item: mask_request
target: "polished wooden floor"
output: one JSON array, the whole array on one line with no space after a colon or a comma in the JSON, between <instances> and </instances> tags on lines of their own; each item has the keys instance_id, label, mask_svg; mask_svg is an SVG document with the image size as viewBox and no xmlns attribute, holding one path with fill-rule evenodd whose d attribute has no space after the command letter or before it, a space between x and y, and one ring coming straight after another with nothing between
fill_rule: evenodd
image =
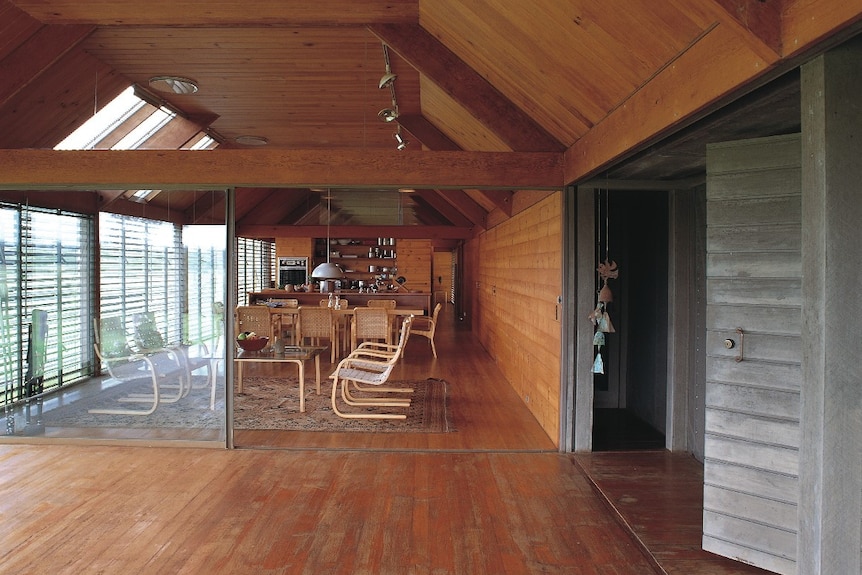
<instances>
[{"instance_id":1,"label":"polished wooden floor","mask_svg":"<svg viewBox=\"0 0 862 575\"><path fill-rule=\"evenodd\" d=\"M509 574L562 573L608 575L665 573L670 575L747 574L763 572L699 550L702 467L689 456L662 451L561 454L510 390L476 341L450 317L448 327L437 335L440 358L435 361L420 339L411 342L400 377L443 377L450 383L456 434L332 434L281 432L237 433L235 450L205 449L161 442L91 442L27 443L26 437L0 447L0 534L4 543L0 558L0 573L43 574L118 573L343 574Z\"/></svg>"}]
</instances>

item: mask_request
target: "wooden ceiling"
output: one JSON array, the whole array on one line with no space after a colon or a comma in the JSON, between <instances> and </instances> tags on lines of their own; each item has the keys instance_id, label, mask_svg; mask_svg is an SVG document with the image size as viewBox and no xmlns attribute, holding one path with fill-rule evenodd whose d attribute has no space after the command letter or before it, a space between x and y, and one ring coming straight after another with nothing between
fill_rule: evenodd
<instances>
[{"instance_id":1,"label":"wooden ceiling","mask_svg":"<svg viewBox=\"0 0 862 575\"><path fill-rule=\"evenodd\" d=\"M601 174L622 178L673 180L701 169L689 156L703 155L704 135L733 124L730 134L784 130L795 120L792 105L777 109L762 102L785 101L798 85L784 79L770 92L709 125L697 123L728 103L795 68L804 58L859 31L862 6L842 0L538 0L527 2L436 0L225 1L151 0L145 4L98 0L0 0L0 149L50 148L131 83L182 113L188 124L150 148L180 150L201 128L219 141L219 150L246 149L235 138L251 135L268 139L267 153L313 151L331 165L315 184L348 189L399 185L384 167L373 186L354 165L338 164L339 154L362 152L377 160L400 154L419 166L421 187L406 200L412 222L465 237L496 224L554 189ZM254 186L238 190L237 219L242 225L274 228L308 221L317 205L307 182L284 181L284 187ZM434 152L505 153L525 177L508 180L492 173L455 187L444 178L452 162ZM562 168L558 186L541 185L529 192L530 153L558 154ZM203 191L189 191L159 205L178 219L201 218L203 204L218 207ZM173 74L195 80L201 89L190 95L165 94L149 88L150 77ZM392 105L390 90L377 87L385 68L384 44L394 72L399 121L385 124L377 112ZM132 211L121 194L99 191L100 208ZM353 206L341 213L343 221L361 222L362 207ZM409 144L403 152L395 150L398 127ZM189 185L201 185L205 178L191 167ZM751 124L766 109L772 109L774 120ZM406 172L400 158L389 162Z\"/></svg>"}]
</instances>

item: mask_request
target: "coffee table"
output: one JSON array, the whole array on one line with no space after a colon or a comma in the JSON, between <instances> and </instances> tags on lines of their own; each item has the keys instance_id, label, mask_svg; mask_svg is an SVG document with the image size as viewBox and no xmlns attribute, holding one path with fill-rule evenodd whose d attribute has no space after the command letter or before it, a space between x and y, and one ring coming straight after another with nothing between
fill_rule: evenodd
<instances>
[{"instance_id":1,"label":"coffee table","mask_svg":"<svg viewBox=\"0 0 862 575\"><path fill-rule=\"evenodd\" d=\"M243 393L243 364L252 362L265 363L293 363L298 366L299 378L300 412L305 412L304 385L304 362L314 358L316 374L316 393L320 395L321 376L320 371L320 354L328 347L312 346L287 346L284 353L274 353L269 348L259 351L247 351L238 349L234 358L236 370L238 392Z\"/></svg>"}]
</instances>

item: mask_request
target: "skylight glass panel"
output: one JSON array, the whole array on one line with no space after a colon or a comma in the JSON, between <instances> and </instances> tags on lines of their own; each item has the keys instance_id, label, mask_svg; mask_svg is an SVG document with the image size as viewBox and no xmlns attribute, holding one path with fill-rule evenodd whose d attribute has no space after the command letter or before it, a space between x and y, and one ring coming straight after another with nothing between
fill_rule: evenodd
<instances>
[{"instance_id":1,"label":"skylight glass panel","mask_svg":"<svg viewBox=\"0 0 862 575\"><path fill-rule=\"evenodd\" d=\"M95 148L101 141L133 114L147 104L135 95L134 86L130 86L118 96L95 114L54 148L56 150L86 150Z\"/></svg>"},{"instance_id":2,"label":"skylight glass panel","mask_svg":"<svg viewBox=\"0 0 862 575\"><path fill-rule=\"evenodd\" d=\"M173 119L177 115L161 108L153 113L113 146L111 149L118 150L127 150L136 149L139 147Z\"/></svg>"}]
</instances>

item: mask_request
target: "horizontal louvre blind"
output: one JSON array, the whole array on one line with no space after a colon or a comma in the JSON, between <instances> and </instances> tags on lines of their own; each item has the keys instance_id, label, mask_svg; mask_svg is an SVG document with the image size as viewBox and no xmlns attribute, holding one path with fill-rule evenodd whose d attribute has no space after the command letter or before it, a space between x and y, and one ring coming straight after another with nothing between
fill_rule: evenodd
<instances>
[{"instance_id":1,"label":"horizontal louvre blind","mask_svg":"<svg viewBox=\"0 0 862 575\"><path fill-rule=\"evenodd\" d=\"M275 279L275 244L269 241L241 238L236 238L237 266L237 303L242 306L247 304L249 292L257 292L268 288Z\"/></svg>"},{"instance_id":2,"label":"horizontal louvre blind","mask_svg":"<svg viewBox=\"0 0 862 575\"><path fill-rule=\"evenodd\" d=\"M100 260L101 306L100 313L102 317L119 316L123 318L131 335L133 314L148 312L153 314L158 328L167 343L180 342L186 290L184 260L180 228L171 223L103 213L100 216Z\"/></svg>"},{"instance_id":3,"label":"horizontal louvre blind","mask_svg":"<svg viewBox=\"0 0 862 575\"><path fill-rule=\"evenodd\" d=\"M2 205L0 209L2 221L2 252L0 279L0 330L4 347L0 363L0 372L7 391L5 401L14 401L21 398L25 382L29 327L33 310L42 310L47 313L47 337L44 370L30 375L44 379L40 388L47 389L69 383L90 374L92 365L92 343L87 325L92 314L93 288L93 220L88 216L22 206Z\"/></svg>"},{"instance_id":4,"label":"horizontal louvre blind","mask_svg":"<svg viewBox=\"0 0 862 575\"><path fill-rule=\"evenodd\" d=\"M215 342L223 332L226 258L225 249L225 230L223 226L215 227L217 231L213 230L214 226L188 226L183 230L188 276L188 299L184 338L188 343Z\"/></svg>"}]
</instances>

